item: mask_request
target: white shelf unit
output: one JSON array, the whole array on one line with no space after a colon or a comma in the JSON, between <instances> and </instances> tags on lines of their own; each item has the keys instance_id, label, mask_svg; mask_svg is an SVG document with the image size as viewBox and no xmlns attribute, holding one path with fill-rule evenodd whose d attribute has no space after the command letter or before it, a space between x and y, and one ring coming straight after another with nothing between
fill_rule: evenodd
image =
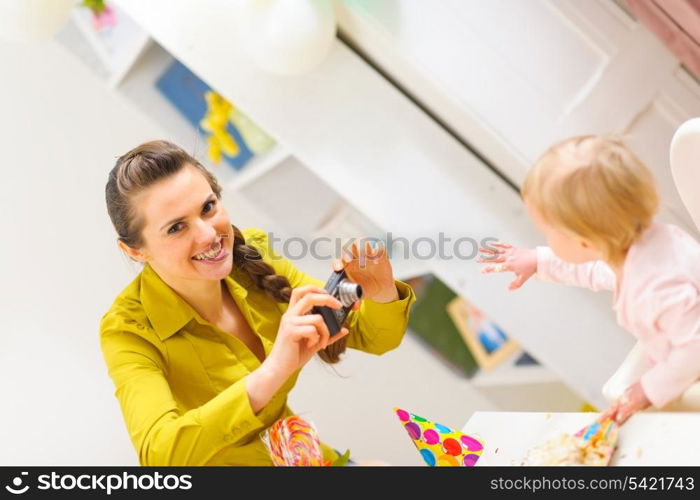
<instances>
[{"instance_id":1,"label":"white shelf unit","mask_svg":"<svg viewBox=\"0 0 700 500\"><path fill-rule=\"evenodd\" d=\"M238 191L264 173L274 168L290 156L290 152L278 143L270 151L252 158L241 170L237 171L224 163L216 164L206 159L204 138L155 87L157 81L175 58L158 44L126 14L119 7L114 7L118 25L123 26L123 32L105 41L92 27L91 13L88 9L76 7L71 15L71 21L60 37L60 41L104 79L106 85L128 98L140 110L162 125L166 138L184 147L215 173L226 191Z\"/></svg>"},{"instance_id":2,"label":"white shelf unit","mask_svg":"<svg viewBox=\"0 0 700 500\"><path fill-rule=\"evenodd\" d=\"M273 149L262 155L256 156L239 171L235 171L232 169L228 169L231 175L227 175L226 188L232 191L237 191L244 190L250 184L265 174L281 165L291 157L291 153L283 146L278 143Z\"/></svg>"},{"instance_id":3,"label":"white shelf unit","mask_svg":"<svg viewBox=\"0 0 700 500\"><path fill-rule=\"evenodd\" d=\"M237 171L223 161L216 165L206 157L206 143L199 131L190 123L156 87L156 82L172 63L176 59L157 43L152 43L133 66L120 85L119 91L142 111L161 124L169 140L182 146L190 152L217 176L225 191L237 191L242 189L266 172L275 168L291 155L279 142L270 151L252 158L242 169Z\"/></svg>"},{"instance_id":4,"label":"white shelf unit","mask_svg":"<svg viewBox=\"0 0 700 500\"><path fill-rule=\"evenodd\" d=\"M76 6L71 13L71 20L86 40L107 72L107 85L112 88L116 88L128 73L141 55L149 46L152 42L151 37L136 23L118 7L112 6L116 22L114 27L105 28L102 32L97 32L93 26L91 11L87 8Z\"/></svg>"}]
</instances>

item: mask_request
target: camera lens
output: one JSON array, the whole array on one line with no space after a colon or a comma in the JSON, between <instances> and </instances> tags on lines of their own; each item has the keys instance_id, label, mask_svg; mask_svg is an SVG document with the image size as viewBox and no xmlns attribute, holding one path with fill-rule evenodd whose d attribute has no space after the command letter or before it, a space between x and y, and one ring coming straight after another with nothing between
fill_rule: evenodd
<instances>
[{"instance_id":1,"label":"camera lens","mask_svg":"<svg viewBox=\"0 0 700 500\"><path fill-rule=\"evenodd\" d=\"M347 280L343 280L338 284L337 291L338 298L344 307L350 307L353 303L362 298L363 293L362 288L359 284Z\"/></svg>"}]
</instances>

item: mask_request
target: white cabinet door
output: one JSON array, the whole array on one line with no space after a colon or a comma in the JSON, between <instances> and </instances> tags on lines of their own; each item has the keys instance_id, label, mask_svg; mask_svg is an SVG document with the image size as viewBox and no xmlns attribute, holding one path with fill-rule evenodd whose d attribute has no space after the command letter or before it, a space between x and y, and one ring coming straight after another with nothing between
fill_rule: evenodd
<instances>
[{"instance_id":1,"label":"white cabinet door","mask_svg":"<svg viewBox=\"0 0 700 500\"><path fill-rule=\"evenodd\" d=\"M700 115L700 86L681 69L678 61L649 31L631 18L613 0L447 0L432 2L429 9L422 0L403 0L399 2L357 2L346 0L339 10L343 32L382 68L518 185L530 165L551 143L571 135L611 132L630 134L630 142L659 179L663 204L662 218L695 231L674 187L668 164L668 149L673 131L685 118Z\"/></svg>"}]
</instances>

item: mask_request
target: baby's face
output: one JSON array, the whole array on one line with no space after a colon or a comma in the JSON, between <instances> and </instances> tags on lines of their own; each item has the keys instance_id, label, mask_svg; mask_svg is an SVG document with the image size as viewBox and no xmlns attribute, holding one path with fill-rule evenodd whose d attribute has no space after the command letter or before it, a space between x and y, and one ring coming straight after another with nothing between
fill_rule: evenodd
<instances>
[{"instance_id":1,"label":"baby's face","mask_svg":"<svg viewBox=\"0 0 700 500\"><path fill-rule=\"evenodd\" d=\"M590 241L562 228L556 227L548 223L541 215L537 209L525 199L525 206L529 215L537 229L546 237L548 246L550 247L556 256L564 261L574 263L579 263L602 259L603 255Z\"/></svg>"}]
</instances>

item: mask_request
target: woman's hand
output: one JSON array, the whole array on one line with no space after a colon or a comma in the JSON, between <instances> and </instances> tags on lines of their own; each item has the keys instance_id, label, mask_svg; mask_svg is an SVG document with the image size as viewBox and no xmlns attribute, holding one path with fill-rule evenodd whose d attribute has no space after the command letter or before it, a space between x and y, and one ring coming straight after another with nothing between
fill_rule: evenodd
<instances>
[{"instance_id":1,"label":"woman's hand","mask_svg":"<svg viewBox=\"0 0 700 500\"><path fill-rule=\"evenodd\" d=\"M598 419L600 421L611 419L615 420L620 426L635 413L643 410L651 406L651 403L644 392L640 381L626 388L624 395L617 400L605 411L601 415Z\"/></svg>"},{"instance_id":2,"label":"woman's hand","mask_svg":"<svg viewBox=\"0 0 700 500\"><path fill-rule=\"evenodd\" d=\"M386 248L383 243L378 243L374 249L368 241L364 241L363 249L354 241L350 248L350 253L344 253L342 260L335 260L332 267L336 272L344 270L350 280L362 286L363 292L363 297L381 303L391 302L400 298L395 285L393 273ZM359 301L353 307L353 311L359 307Z\"/></svg>"},{"instance_id":3,"label":"woman's hand","mask_svg":"<svg viewBox=\"0 0 700 500\"><path fill-rule=\"evenodd\" d=\"M282 316L276 339L272 349L260 367L247 376L246 388L252 409L256 413L266 406L272 397L292 374L306 364L318 351L339 340L349 333L346 327L331 338L328 329L320 314L309 314L314 306L325 306L335 309L341 308L341 303L322 288L309 285L294 289L291 295L288 309Z\"/></svg>"},{"instance_id":4,"label":"woman's hand","mask_svg":"<svg viewBox=\"0 0 700 500\"><path fill-rule=\"evenodd\" d=\"M537 254L535 249L518 248L506 243L494 243L492 248L480 248L481 255L477 260L478 263L490 264L481 269L483 273L507 272L513 272L516 276L515 280L510 283L508 287L509 290L515 290L521 287L537 270Z\"/></svg>"},{"instance_id":5,"label":"woman's hand","mask_svg":"<svg viewBox=\"0 0 700 500\"><path fill-rule=\"evenodd\" d=\"M335 309L340 309L343 305L325 290L316 286L308 285L293 290L291 295L288 309L282 317L275 342L269 356L270 362L274 362L275 368L289 376L304 365L319 351L348 334L348 330L344 328L337 334L331 338L328 328L320 314L309 314L314 306L325 306Z\"/></svg>"}]
</instances>

